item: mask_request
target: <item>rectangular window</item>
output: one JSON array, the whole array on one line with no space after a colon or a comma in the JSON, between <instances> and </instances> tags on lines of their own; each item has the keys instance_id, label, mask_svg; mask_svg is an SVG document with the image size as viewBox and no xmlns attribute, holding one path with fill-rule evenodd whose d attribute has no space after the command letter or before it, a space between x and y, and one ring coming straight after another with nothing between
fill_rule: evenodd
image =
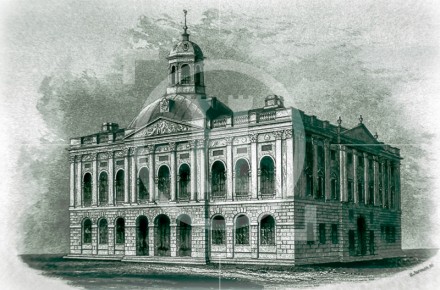
<instances>
[{"instance_id":1,"label":"rectangular window","mask_svg":"<svg viewBox=\"0 0 440 290\"><path fill-rule=\"evenodd\" d=\"M140 158L139 161L139 163L147 163L148 159L146 158Z\"/></svg>"},{"instance_id":2,"label":"rectangular window","mask_svg":"<svg viewBox=\"0 0 440 290\"><path fill-rule=\"evenodd\" d=\"M337 199L337 180L333 178L332 180L331 178L331 199Z\"/></svg>"},{"instance_id":3,"label":"rectangular window","mask_svg":"<svg viewBox=\"0 0 440 290\"><path fill-rule=\"evenodd\" d=\"M264 151L271 151L272 149L272 145L268 144L270 145L262 145L261 150Z\"/></svg>"},{"instance_id":4,"label":"rectangular window","mask_svg":"<svg viewBox=\"0 0 440 290\"><path fill-rule=\"evenodd\" d=\"M160 161L167 161L168 160L168 156L159 156L158 159Z\"/></svg>"},{"instance_id":5,"label":"rectangular window","mask_svg":"<svg viewBox=\"0 0 440 290\"><path fill-rule=\"evenodd\" d=\"M336 159L336 150L331 150L330 152L332 162L333 161L337 160Z\"/></svg>"},{"instance_id":6,"label":"rectangular window","mask_svg":"<svg viewBox=\"0 0 440 290\"><path fill-rule=\"evenodd\" d=\"M319 224L319 240L320 244L325 244L326 242L326 229L325 224L321 223L323 224Z\"/></svg>"},{"instance_id":7,"label":"rectangular window","mask_svg":"<svg viewBox=\"0 0 440 290\"><path fill-rule=\"evenodd\" d=\"M100 162L100 167L106 167L108 163L106 162Z\"/></svg>"},{"instance_id":8,"label":"rectangular window","mask_svg":"<svg viewBox=\"0 0 440 290\"><path fill-rule=\"evenodd\" d=\"M364 157L362 155L358 155L358 166L360 167L364 167Z\"/></svg>"},{"instance_id":9,"label":"rectangular window","mask_svg":"<svg viewBox=\"0 0 440 290\"><path fill-rule=\"evenodd\" d=\"M337 224L332 224L331 230L331 234L332 244L338 244L338 228Z\"/></svg>"},{"instance_id":10,"label":"rectangular window","mask_svg":"<svg viewBox=\"0 0 440 290\"><path fill-rule=\"evenodd\" d=\"M83 166L86 168L91 168L91 164L89 163L87 163Z\"/></svg>"},{"instance_id":11,"label":"rectangular window","mask_svg":"<svg viewBox=\"0 0 440 290\"><path fill-rule=\"evenodd\" d=\"M349 235L348 240L349 238L349 253L350 255L354 255L355 253L355 234L354 230L349 230Z\"/></svg>"},{"instance_id":12,"label":"rectangular window","mask_svg":"<svg viewBox=\"0 0 440 290\"><path fill-rule=\"evenodd\" d=\"M180 154L180 159L185 159L189 158L189 153L182 153L184 154Z\"/></svg>"},{"instance_id":13,"label":"rectangular window","mask_svg":"<svg viewBox=\"0 0 440 290\"><path fill-rule=\"evenodd\" d=\"M348 186L347 190L348 190L347 194L348 202L353 202L354 198L353 200L353 188L354 186L353 181L348 181Z\"/></svg>"},{"instance_id":14,"label":"rectangular window","mask_svg":"<svg viewBox=\"0 0 440 290\"><path fill-rule=\"evenodd\" d=\"M223 150L214 150L213 152L213 156L220 156L224 154Z\"/></svg>"},{"instance_id":15,"label":"rectangular window","mask_svg":"<svg viewBox=\"0 0 440 290\"><path fill-rule=\"evenodd\" d=\"M116 163L116 165L124 165L124 160L117 160Z\"/></svg>"},{"instance_id":16,"label":"rectangular window","mask_svg":"<svg viewBox=\"0 0 440 290\"><path fill-rule=\"evenodd\" d=\"M307 237L307 244L313 244L315 239L314 238L314 234L313 223L307 223L306 229Z\"/></svg>"},{"instance_id":17,"label":"rectangular window","mask_svg":"<svg viewBox=\"0 0 440 290\"><path fill-rule=\"evenodd\" d=\"M237 148L237 152L238 154L247 153L247 148Z\"/></svg>"}]
</instances>

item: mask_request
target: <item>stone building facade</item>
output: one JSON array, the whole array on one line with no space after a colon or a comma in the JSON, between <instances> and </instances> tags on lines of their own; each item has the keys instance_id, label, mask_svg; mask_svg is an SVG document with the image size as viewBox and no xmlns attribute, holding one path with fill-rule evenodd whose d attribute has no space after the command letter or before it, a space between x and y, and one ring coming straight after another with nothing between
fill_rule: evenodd
<instances>
[{"instance_id":1,"label":"stone building facade","mask_svg":"<svg viewBox=\"0 0 440 290\"><path fill-rule=\"evenodd\" d=\"M241 112L234 112L219 100L205 95L203 53L199 46L190 40L186 26L181 41L173 47L168 57L169 84L163 97L144 107L125 130L113 123L103 123L100 133L71 139L70 148L70 253L69 258L112 259L132 261L183 263L206 263L211 262L257 264L300 264L374 259L401 255L400 154L398 149L380 142L367 130L361 117L358 126L350 129L343 127L341 119L334 125L298 110L284 106L283 98L276 95L266 97L262 108Z\"/></svg>"}]
</instances>

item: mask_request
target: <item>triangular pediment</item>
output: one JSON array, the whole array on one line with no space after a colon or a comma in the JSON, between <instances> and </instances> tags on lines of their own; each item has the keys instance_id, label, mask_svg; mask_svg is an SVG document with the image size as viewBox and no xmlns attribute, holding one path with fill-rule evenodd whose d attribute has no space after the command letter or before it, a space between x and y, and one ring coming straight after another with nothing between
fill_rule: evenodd
<instances>
[{"instance_id":1,"label":"triangular pediment","mask_svg":"<svg viewBox=\"0 0 440 290\"><path fill-rule=\"evenodd\" d=\"M152 136L161 135L180 133L190 132L192 130L197 128L190 125L184 123L176 122L175 120L171 120L167 118L161 117L151 122L145 126L137 130L125 138L139 138Z\"/></svg>"},{"instance_id":2,"label":"triangular pediment","mask_svg":"<svg viewBox=\"0 0 440 290\"><path fill-rule=\"evenodd\" d=\"M342 133L342 135L361 142L365 144L381 144L371 133L366 127L365 125L361 124L359 124L359 125Z\"/></svg>"}]
</instances>

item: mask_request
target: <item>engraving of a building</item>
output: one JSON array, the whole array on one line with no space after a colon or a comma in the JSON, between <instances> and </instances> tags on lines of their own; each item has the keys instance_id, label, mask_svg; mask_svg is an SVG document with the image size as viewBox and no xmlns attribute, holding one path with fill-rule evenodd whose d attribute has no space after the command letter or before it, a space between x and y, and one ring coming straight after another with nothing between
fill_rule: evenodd
<instances>
[{"instance_id":1,"label":"engraving of a building","mask_svg":"<svg viewBox=\"0 0 440 290\"><path fill-rule=\"evenodd\" d=\"M351 129L343 128L340 118L336 126L298 110L284 106L282 97L272 95L265 98L261 108L236 113L219 100L205 96L203 53L198 45L190 41L186 26L181 41L173 47L168 57L169 85L163 97L144 107L136 118L123 130L113 123L104 123L100 132L92 135L71 139L70 156L70 258L119 259L125 261L192 263L220 262L225 263L296 265L310 263L365 260L401 255L400 154L398 149L378 141L360 120L359 125Z\"/></svg>"}]
</instances>

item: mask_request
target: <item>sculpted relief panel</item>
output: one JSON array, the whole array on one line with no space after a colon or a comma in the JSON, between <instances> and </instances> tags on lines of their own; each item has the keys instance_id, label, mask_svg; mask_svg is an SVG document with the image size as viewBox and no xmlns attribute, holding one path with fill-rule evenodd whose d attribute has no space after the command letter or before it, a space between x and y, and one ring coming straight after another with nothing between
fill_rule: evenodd
<instances>
[{"instance_id":1,"label":"sculpted relief panel","mask_svg":"<svg viewBox=\"0 0 440 290\"><path fill-rule=\"evenodd\" d=\"M182 124L175 123L165 120L160 120L141 130L134 135L135 138L140 137L168 134L172 133L187 132L190 130L190 127Z\"/></svg>"}]
</instances>

